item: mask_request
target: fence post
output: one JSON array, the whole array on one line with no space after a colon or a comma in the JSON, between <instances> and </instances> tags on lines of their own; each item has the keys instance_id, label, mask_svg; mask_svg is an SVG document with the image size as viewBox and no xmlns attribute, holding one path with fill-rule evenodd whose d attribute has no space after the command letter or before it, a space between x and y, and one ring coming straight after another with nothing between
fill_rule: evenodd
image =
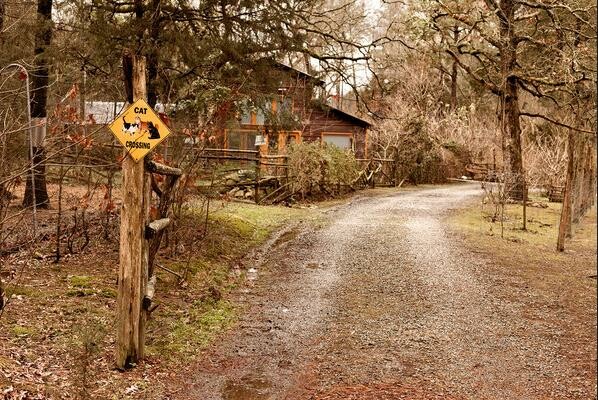
<instances>
[{"instance_id":1,"label":"fence post","mask_svg":"<svg viewBox=\"0 0 598 400\"><path fill-rule=\"evenodd\" d=\"M256 180L254 194L254 199L256 204L259 204L260 199L259 194L260 186L259 181L260 181L261 159L261 155L260 146L256 146L257 153L256 158Z\"/></svg>"},{"instance_id":2,"label":"fence post","mask_svg":"<svg viewBox=\"0 0 598 400\"><path fill-rule=\"evenodd\" d=\"M117 323L116 364L119 369L129 368L144 357L145 323L145 313L142 307L142 303L146 289L148 277L148 244L144 236L145 227L148 219L151 184L150 175L145 172L144 162L135 162L132 157L125 156L122 162L122 184L123 200L121 212L118 287L117 300ZM142 98L146 98L145 63L145 57L125 55L132 58L133 101Z\"/></svg>"}]
</instances>

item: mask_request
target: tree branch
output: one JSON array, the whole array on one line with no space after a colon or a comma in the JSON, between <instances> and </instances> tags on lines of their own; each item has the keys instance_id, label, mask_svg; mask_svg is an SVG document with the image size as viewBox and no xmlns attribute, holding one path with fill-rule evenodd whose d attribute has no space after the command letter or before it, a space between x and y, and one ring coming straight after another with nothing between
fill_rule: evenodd
<instances>
[{"instance_id":1,"label":"tree branch","mask_svg":"<svg viewBox=\"0 0 598 400\"><path fill-rule=\"evenodd\" d=\"M521 111L518 115L523 116L534 118L538 118L543 119L553 124L576 131L584 133L587 133L595 135L596 133L595 131L591 131L575 127L572 126L561 122L541 114L527 112Z\"/></svg>"}]
</instances>

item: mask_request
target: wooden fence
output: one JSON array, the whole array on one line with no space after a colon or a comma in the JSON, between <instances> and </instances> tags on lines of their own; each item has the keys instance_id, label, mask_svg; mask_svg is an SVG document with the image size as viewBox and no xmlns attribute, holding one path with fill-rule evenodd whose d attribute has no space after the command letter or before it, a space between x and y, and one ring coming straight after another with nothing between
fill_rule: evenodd
<instances>
[{"instance_id":1,"label":"wooden fence","mask_svg":"<svg viewBox=\"0 0 598 400\"><path fill-rule=\"evenodd\" d=\"M288 155L282 154L265 154L256 150L247 150L208 148L199 149L197 157L203 161L203 170L208 171L217 171L217 165L221 166L216 177L210 178L211 186L217 189L232 189L237 186L253 188L253 200L258 204L278 202L293 194L289 192L293 177L289 173ZM350 186L354 189L367 187L386 186L396 186L402 183L396 173L396 163L394 159L370 158L368 159L357 159L360 170L359 178ZM241 182L226 182L225 175L240 170L253 171L253 176L251 180L247 179Z\"/></svg>"}]
</instances>

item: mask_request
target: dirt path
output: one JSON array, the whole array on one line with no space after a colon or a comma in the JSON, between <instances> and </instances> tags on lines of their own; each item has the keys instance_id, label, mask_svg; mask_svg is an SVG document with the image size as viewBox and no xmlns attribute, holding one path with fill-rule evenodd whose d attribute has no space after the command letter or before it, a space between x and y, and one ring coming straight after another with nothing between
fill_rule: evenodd
<instances>
[{"instance_id":1,"label":"dirt path","mask_svg":"<svg viewBox=\"0 0 598 400\"><path fill-rule=\"evenodd\" d=\"M357 199L333 212L332 223L320 231L310 231L286 242L281 239L250 274L251 284L239 294L241 303L248 304L237 327L202 356L198 364L192 366L189 381L172 394L172 398L244 400L279 399L524 399L595 398L595 381L580 378L576 368L560 356L558 335L540 321L534 322L522 317L529 306L541 301L519 291L487 276L484 267L489 261L467 251L449 231L443 219L447 212L480 195L479 185L461 184L439 188L405 192L387 197ZM582 356L595 358L595 349L581 349Z\"/></svg>"}]
</instances>

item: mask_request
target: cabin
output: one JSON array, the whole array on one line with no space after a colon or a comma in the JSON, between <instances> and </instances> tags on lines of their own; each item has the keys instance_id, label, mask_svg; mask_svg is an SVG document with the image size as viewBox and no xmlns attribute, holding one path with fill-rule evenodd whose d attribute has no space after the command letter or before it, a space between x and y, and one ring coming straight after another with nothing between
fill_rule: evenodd
<instances>
[{"instance_id":1,"label":"cabin","mask_svg":"<svg viewBox=\"0 0 598 400\"><path fill-rule=\"evenodd\" d=\"M356 158L367 158L368 133L372 124L368 120L331 105L326 101L324 93L325 82L309 74L281 63L274 63L270 60L259 60L251 76L251 82L243 82L239 95L240 100L229 100L222 103L218 119L211 128L215 141L212 145L223 149L254 150L258 148L264 154L284 154L288 145L292 143L307 142L331 143L342 149L354 151ZM120 102L88 101L86 105L86 115L97 124L109 124L123 109L126 103ZM155 109L162 116L165 108L165 104L157 103Z\"/></svg>"},{"instance_id":2,"label":"cabin","mask_svg":"<svg viewBox=\"0 0 598 400\"><path fill-rule=\"evenodd\" d=\"M224 149L255 150L258 145L261 152L271 154L283 154L290 143L298 143L302 141L334 144L340 148L353 151L357 158L367 158L367 138L371 123L365 119L342 110L326 103L323 99L325 82L311 75L280 63L270 66L267 73L259 73L250 87L251 91L245 93L246 98L230 107L230 111L217 134L219 143Z\"/></svg>"}]
</instances>

